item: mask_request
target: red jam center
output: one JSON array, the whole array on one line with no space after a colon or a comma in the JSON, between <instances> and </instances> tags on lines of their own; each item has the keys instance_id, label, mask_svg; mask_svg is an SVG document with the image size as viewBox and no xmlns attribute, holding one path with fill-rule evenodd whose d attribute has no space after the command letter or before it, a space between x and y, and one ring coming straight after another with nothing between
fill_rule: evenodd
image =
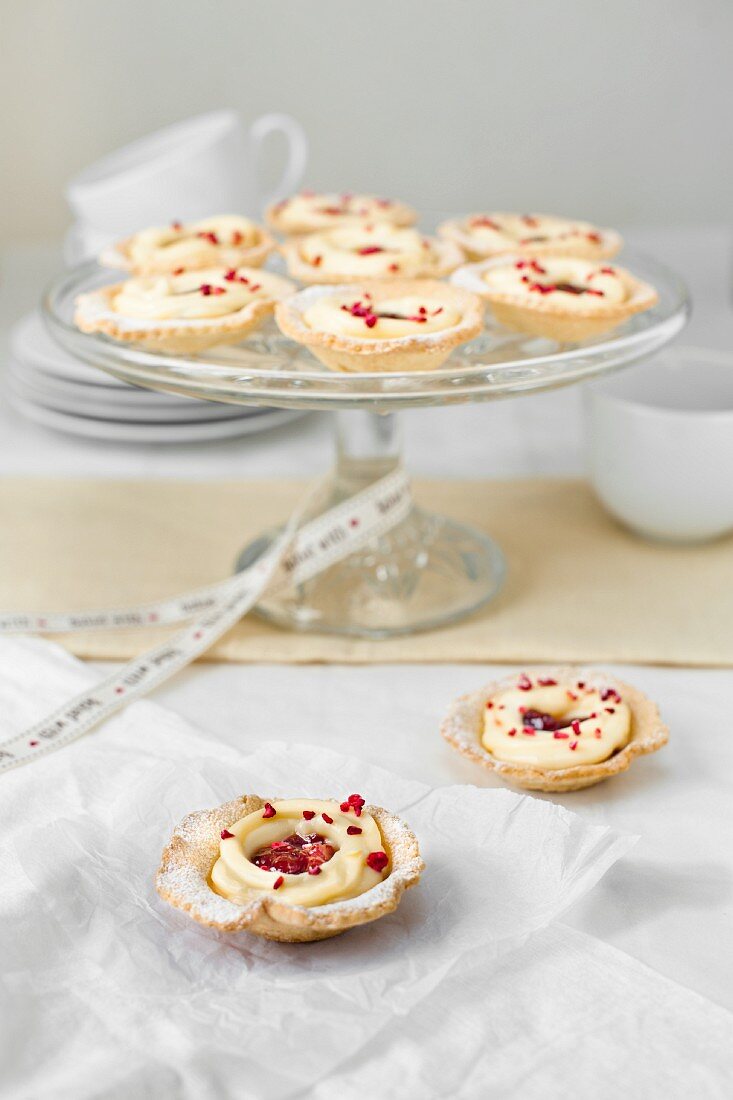
<instances>
[{"instance_id":1,"label":"red jam center","mask_svg":"<svg viewBox=\"0 0 733 1100\"><path fill-rule=\"evenodd\" d=\"M251 858L251 862L262 869L297 875L305 873L314 873L313 869L318 868L333 857L335 849L320 833L314 833L304 836L294 833L282 840L274 842L258 850Z\"/></svg>"},{"instance_id":2,"label":"red jam center","mask_svg":"<svg viewBox=\"0 0 733 1100\"><path fill-rule=\"evenodd\" d=\"M522 715L522 722L524 727L540 730L554 731L570 727L575 722L585 721L585 718L565 718L561 717L557 718L547 713L532 709L526 709Z\"/></svg>"}]
</instances>

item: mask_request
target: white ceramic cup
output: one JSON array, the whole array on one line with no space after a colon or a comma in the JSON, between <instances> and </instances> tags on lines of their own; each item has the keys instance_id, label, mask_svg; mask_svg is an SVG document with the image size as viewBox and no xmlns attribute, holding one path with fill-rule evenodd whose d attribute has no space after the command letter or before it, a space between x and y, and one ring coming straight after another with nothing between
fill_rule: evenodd
<instances>
[{"instance_id":1,"label":"white ceramic cup","mask_svg":"<svg viewBox=\"0 0 733 1100\"><path fill-rule=\"evenodd\" d=\"M733 531L733 354L690 347L673 347L648 362L611 377L590 384L585 388L587 447L590 475L595 491L609 512L637 533L658 540L685 542L706 540Z\"/></svg>"},{"instance_id":2,"label":"white ceramic cup","mask_svg":"<svg viewBox=\"0 0 733 1100\"><path fill-rule=\"evenodd\" d=\"M303 178L307 157L307 138L299 122L285 114L268 114L256 120L247 134L236 111L220 110L193 117L146 136L106 156L73 178L66 187L66 197L76 219L66 243L66 259L75 261L96 254L102 246L149 225L164 224L172 220L193 220L218 213L244 213L257 218L265 204L297 190ZM265 195L257 184L258 165L264 140L275 132L284 135L288 144L286 161L279 183Z\"/></svg>"}]
</instances>

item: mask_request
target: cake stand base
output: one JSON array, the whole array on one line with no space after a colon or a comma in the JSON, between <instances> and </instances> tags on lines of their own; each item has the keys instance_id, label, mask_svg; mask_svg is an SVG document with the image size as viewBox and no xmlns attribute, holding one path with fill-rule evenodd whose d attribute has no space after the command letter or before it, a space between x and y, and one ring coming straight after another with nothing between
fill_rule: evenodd
<instances>
[{"instance_id":1,"label":"cake stand base","mask_svg":"<svg viewBox=\"0 0 733 1100\"><path fill-rule=\"evenodd\" d=\"M260 617L286 629L376 638L407 634L456 622L482 607L497 595L505 574L504 558L498 546L481 531L414 506L402 523L318 576L294 589L265 598L254 610ZM337 414L337 463L327 501L319 507L324 511L384 476L400 462L396 416L355 411ZM240 556L236 566L240 570L259 558L278 533L270 531L251 543Z\"/></svg>"}]
</instances>

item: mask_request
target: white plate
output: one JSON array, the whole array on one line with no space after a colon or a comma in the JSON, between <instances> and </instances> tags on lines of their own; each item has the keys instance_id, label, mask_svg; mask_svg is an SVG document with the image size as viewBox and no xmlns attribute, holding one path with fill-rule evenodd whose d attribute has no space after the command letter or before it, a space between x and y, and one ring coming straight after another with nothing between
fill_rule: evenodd
<instances>
[{"instance_id":1,"label":"white plate","mask_svg":"<svg viewBox=\"0 0 733 1100\"><path fill-rule=\"evenodd\" d=\"M34 366L11 359L7 367L7 377L20 383L32 386L49 397L57 396L82 402L87 400L101 401L127 408L149 407L160 410L199 407L203 404L214 408L211 402L204 403L197 399L145 389L125 384L119 387L102 387L52 376Z\"/></svg>"},{"instance_id":2,"label":"white plate","mask_svg":"<svg viewBox=\"0 0 733 1100\"><path fill-rule=\"evenodd\" d=\"M193 400L176 406L132 405L119 402L117 392L110 396L98 395L93 391L91 396L54 392L35 384L24 376L9 371L7 382L8 391L20 398L49 409L79 416L134 423L155 422L160 424L243 419L262 414L265 410L245 409L240 406Z\"/></svg>"},{"instance_id":3,"label":"white plate","mask_svg":"<svg viewBox=\"0 0 733 1100\"><path fill-rule=\"evenodd\" d=\"M46 329L38 312L34 311L23 318L14 325L10 333L9 344L12 357L23 364L28 364L53 377L86 383L94 386L131 388L128 383L120 381L109 374L86 364L75 358L58 346Z\"/></svg>"},{"instance_id":4,"label":"white plate","mask_svg":"<svg viewBox=\"0 0 733 1100\"><path fill-rule=\"evenodd\" d=\"M76 416L43 407L12 394L10 401L16 410L33 422L58 431L88 438L120 442L156 444L201 442L212 440L233 438L278 427L304 415L302 410L266 409L258 416L208 422L173 424L137 424L123 421L99 420L82 416Z\"/></svg>"}]
</instances>

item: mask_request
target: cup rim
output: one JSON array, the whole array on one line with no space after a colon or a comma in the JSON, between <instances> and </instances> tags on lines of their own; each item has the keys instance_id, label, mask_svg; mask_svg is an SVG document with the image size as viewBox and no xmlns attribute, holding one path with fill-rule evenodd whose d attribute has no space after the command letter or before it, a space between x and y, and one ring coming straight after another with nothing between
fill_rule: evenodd
<instances>
[{"instance_id":1,"label":"cup rim","mask_svg":"<svg viewBox=\"0 0 733 1100\"><path fill-rule=\"evenodd\" d=\"M182 154L190 155L191 151L213 139L218 139L229 127L239 125L239 115L232 109L222 108L177 121L140 137L105 155L84 169L70 180L66 187L66 198L73 205L135 179L157 173L162 163L179 160ZM171 137L186 136L189 140L167 144ZM125 161L131 155L138 155L136 162L125 165ZM139 153L149 153L148 157L140 158ZM163 143L163 147L156 150L158 143Z\"/></svg>"},{"instance_id":2,"label":"cup rim","mask_svg":"<svg viewBox=\"0 0 733 1100\"><path fill-rule=\"evenodd\" d=\"M625 406L649 417L688 419L693 418L714 418L718 420L733 419L733 407L726 409L699 409L676 408L648 403L635 398L612 392L608 387L612 383L610 378L591 382L586 386L584 396L587 402L601 398L606 401ZM688 357L693 357L698 360L705 359L713 366L728 367L733 377L733 354L720 349L691 345L674 345L661 353L665 360L675 359L684 360Z\"/></svg>"}]
</instances>

